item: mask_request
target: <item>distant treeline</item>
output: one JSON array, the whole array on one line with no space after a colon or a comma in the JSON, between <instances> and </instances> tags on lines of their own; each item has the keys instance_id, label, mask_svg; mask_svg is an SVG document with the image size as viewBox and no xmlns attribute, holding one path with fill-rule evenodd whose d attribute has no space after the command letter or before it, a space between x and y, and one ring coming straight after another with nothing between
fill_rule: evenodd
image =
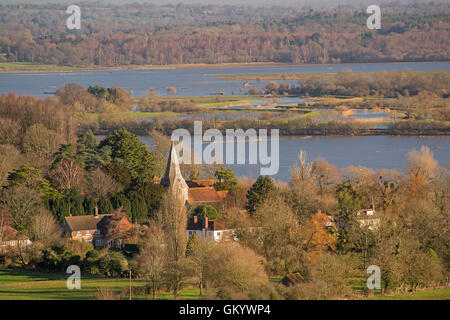
<instances>
[{"instance_id":1,"label":"distant treeline","mask_svg":"<svg viewBox=\"0 0 450 320\"><path fill-rule=\"evenodd\" d=\"M250 128L259 129L279 129L280 135L298 135L302 136L307 135L376 135L450 135L450 125L444 122L430 121L406 120L392 123L385 129L373 129L366 123L355 121L314 121L310 119L294 119L284 120L273 118L269 122L251 119L230 120L217 123L212 120L202 120L203 131L213 127L221 130L224 134L226 129L234 129L239 128L245 130ZM184 128L193 133L193 119L173 120L168 120L155 118L153 122L136 120L105 120L93 122L82 122L79 129L83 131L92 130L95 134L102 135L109 134L115 130L125 127L132 132L139 135L146 135L154 131L158 131L170 136L175 129L180 128Z\"/></svg>"},{"instance_id":2,"label":"distant treeline","mask_svg":"<svg viewBox=\"0 0 450 320\"><path fill-rule=\"evenodd\" d=\"M280 83L274 82L270 82L263 87L265 94L307 96L316 96L331 95L361 97L374 96L391 98L415 96L422 92L426 91L434 94L442 98L448 98L450 94L450 74L447 72L437 72L428 75L410 71L388 72L383 71L371 73L355 73L348 69L338 73L335 78L322 79L318 78L314 75L306 76L303 80L299 81L299 85L290 85L285 82Z\"/></svg>"},{"instance_id":3,"label":"distant treeline","mask_svg":"<svg viewBox=\"0 0 450 320\"><path fill-rule=\"evenodd\" d=\"M433 3L428 4L400 5L393 4L383 8L382 30L368 30L366 24L367 14L360 8L351 8L312 10L285 7L261 8L222 6L189 6L185 5L165 6L144 5L135 3L121 6L110 6L82 3L82 30L68 31L65 27L65 5L12 5L0 7L0 22L2 26L0 38L0 61L19 62L30 62L76 66L117 66L150 64L155 65L205 63L211 64L237 62L328 63L400 61L433 61L450 59L449 49L450 5Z\"/></svg>"}]
</instances>

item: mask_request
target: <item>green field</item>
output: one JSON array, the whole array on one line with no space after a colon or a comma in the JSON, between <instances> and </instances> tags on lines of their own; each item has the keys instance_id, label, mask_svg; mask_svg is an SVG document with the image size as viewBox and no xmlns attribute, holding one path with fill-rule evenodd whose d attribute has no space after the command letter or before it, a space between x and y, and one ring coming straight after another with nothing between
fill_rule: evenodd
<instances>
[{"instance_id":1,"label":"green field","mask_svg":"<svg viewBox=\"0 0 450 320\"><path fill-rule=\"evenodd\" d=\"M167 111L169 112L140 112L128 111L130 112L116 113L91 113L81 114L78 116L80 120L98 121L101 120L118 120L135 119L143 118L166 117L170 117L179 115L183 115L186 113L178 113Z\"/></svg>"},{"instance_id":2,"label":"green field","mask_svg":"<svg viewBox=\"0 0 450 320\"><path fill-rule=\"evenodd\" d=\"M413 293L407 294L399 294L390 296L388 295L381 296L381 295L372 296L364 299L365 300L450 300L450 287L446 287L448 288L444 288L430 289L417 291Z\"/></svg>"},{"instance_id":3,"label":"green field","mask_svg":"<svg viewBox=\"0 0 450 320\"><path fill-rule=\"evenodd\" d=\"M69 275L63 274L54 274L18 269L9 269L5 270L0 270L0 300L85 300L94 299L99 287L111 289L118 293L129 286L129 280L125 278L111 278L81 277L81 290L71 290L67 289L66 282ZM181 291L178 299L199 299L199 293L197 289L187 289ZM132 280L132 287L145 286L148 282L141 280ZM157 299L170 299L173 297L171 293L158 293ZM140 295L138 296L133 296L133 299L151 299L151 295ZM121 298L128 299L128 295Z\"/></svg>"},{"instance_id":4,"label":"green field","mask_svg":"<svg viewBox=\"0 0 450 320\"><path fill-rule=\"evenodd\" d=\"M7 269L5 270L0 270L0 300L85 300L94 299L99 287L111 289L118 293L124 290L126 291L129 285L129 280L125 278L81 277L81 290L69 290L66 286L67 274L55 274L19 269ZM450 300L450 288L440 288L420 291L410 294L401 294L389 296L385 296L377 295L364 298L370 300ZM187 300L192 299L202 299L199 295L199 290L195 288L187 288L180 291L179 299ZM157 294L157 299L173 299L172 293L168 292L161 292ZM141 280L132 280L132 288L145 286L148 282ZM136 300L141 300L152 299L151 295L139 295L131 297ZM281 280L278 278L274 278L270 281L275 284ZM126 294L120 298L128 300L128 295ZM360 279L354 279L359 285Z\"/></svg>"}]
</instances>

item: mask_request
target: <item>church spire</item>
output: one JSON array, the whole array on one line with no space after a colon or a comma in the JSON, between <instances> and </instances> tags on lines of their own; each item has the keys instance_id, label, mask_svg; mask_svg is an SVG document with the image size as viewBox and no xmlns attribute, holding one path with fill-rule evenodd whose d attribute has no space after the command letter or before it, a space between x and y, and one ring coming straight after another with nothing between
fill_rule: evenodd
<instances>
[{"instance_id":1,"label":"church spire","mask_svg":"<svg viewBox=\"0 0 450 320\"><path fill-rule=\"evenodd\" d=\"M189 189L181 173L179 162L175 146L173 141L172 141L170 150L166 169L165 174L161 181L161 185L165 187L176 187L185 190Z\"/></svg>"}]
</instances>

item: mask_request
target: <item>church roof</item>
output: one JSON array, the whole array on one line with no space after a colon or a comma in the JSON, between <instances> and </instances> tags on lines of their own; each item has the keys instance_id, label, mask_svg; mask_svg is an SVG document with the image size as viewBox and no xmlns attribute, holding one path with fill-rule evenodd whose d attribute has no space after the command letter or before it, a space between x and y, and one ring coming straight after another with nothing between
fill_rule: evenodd
<instances>
[{"instance_id":1,"label":"church roof","mask_svg":"<svg viewBox=\"0 0 450 320\"><path fill-rule=\"evenodd\" d=\"M193 202L218 202L222 200L226 197L227 193L227 191L217 191L213 188L190 188L188 191L188 202L192 203Z\"/></svg>"},{"instance_id":2,"label":"church roof","mask_svg":"<svg viewBox=\"0 0 450 320\"><path fill-rule=\"evenodd\" d=\"M209 187L213 187L215 184L215 180L213 179L204 179L202 180L194 180L186 181L186 182L190 189L191 188Z\"/></svg>"}]
</instances>

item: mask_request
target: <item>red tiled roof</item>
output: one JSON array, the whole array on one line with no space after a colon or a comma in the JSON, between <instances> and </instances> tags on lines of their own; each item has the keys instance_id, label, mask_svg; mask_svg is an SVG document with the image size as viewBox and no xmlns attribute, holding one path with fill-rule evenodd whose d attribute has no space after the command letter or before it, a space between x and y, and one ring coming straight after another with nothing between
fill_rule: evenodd
<instances>
[{"instance_id":1,"label":"red tiled roof","mask_svg":"<svg viewBox=\"0 0 450 320\"><path fill-rule=\"evenodd\" d=\"M228 192L226 191L217 191L213 188L189 188L188 191L188 202L218 202L224 199L226 196Z\"/></svg>"},{"instance_id":2,"label":"red tiled roof","mask_svg":"<svg viewBox=\"0 0 450 320\"><path fill-rule=\"evenodd\" d=\"M19 240L25 240L30 238L20 234L17 230L9 226L5 226L1 228L0 227L0 232L2 241Z\"/></svg>"}]
</instances>

